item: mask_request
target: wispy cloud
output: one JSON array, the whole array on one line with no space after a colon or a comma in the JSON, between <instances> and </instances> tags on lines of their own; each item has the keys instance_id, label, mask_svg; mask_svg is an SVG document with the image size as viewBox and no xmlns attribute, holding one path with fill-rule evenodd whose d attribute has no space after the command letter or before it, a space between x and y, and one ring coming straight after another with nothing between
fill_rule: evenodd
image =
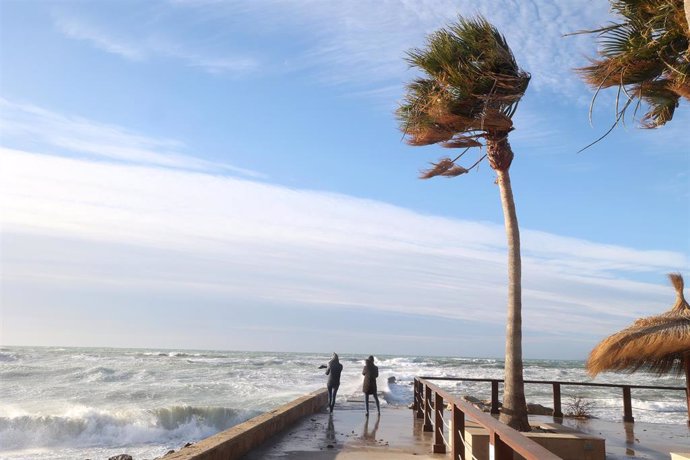
<instances>
[{"instance_id":1,"label":"wispy cloud","mask_svg":"<svg viewBox=\"0 0 690 460\"><path fill-rule=\"evenodd\" d=\"M375 84L385 86L409 77L403 58L407 49L423 46L426 35L455 19L459 13L468 16L482 13L505 34L521 65L533 74L532 88L545 89L578 100L587 92L571 69L585 62L584 56L593 54L594 46L591 36L562 37L567 33L596 26L607 19L609 14L605 2L593 4L585 0L564 2L555 2L543 0L531 2L476 2L469 0L400 0L357 2L325 2L314 0L300 1L269 0L254 2L240 9L235 2L195 1L173 1L174 6L214 13L220 18L235 18L239 15L246 17L269 34L289 28L299 30L301 35L313 37L313 44L304 55L299 57L304 67L319 75L322 81L331 84Z\"/></svg>"},{"instance_id":2,"label":"wispy cloud","mask_svg":"<svg viewBox=\"0 0 690 460\"><path fill-rule=\"evenodd\" d=\"M72 18L62 16L55 19L55 25L59 31L69 38L86 41L98 48L109 53L115 54L130 60L137 61L144 60L147 56L146 50L123 37L111 36L93 26Z\"/></svg>"},{"instance_id":3,"label":"wispy cloud","mask_svg":"<svg viewBox=\"0 0 690 460\"><path fill-rule=\"evenodd\" d=\"M119 126L97 122L81 117L66 115L48 110L34 105L18 103L0 98L0 131L2 135L1 145L22 148L28 146L40 146L49 151L66 154L79 153L114 160L149 165L153 165L194 170L237 173L253 177L264 177L260 173L226 164L209 161L184 153L185 145L180 141L169 139L152 138L135 133Z\"/></svg>"},{"instance_id":4,"label":"wispy cloud","mask_svg":"<svg viewBox=\"0 0 690 460\"><path fill-rule=\"evenodd\" d=\"M398 0L355 2L326 2L315 0L258 0L254 2L187 0L176 0L161 4L150 11L141 11L147 27L138 29L129 23L101 25L84 14L62 12L56 14L55 25L66 36L85 41L102 50L136 61L162 57L175 59L208 72L245 75L259 69L259 61L248 48L250 43L270 43L270 64L263 72L303 72L323 84L349 87L347 91L361 92L391 99L399 96L403 82L411 77L404 59L406 50L424 45L426 35L455 19L459 13L468 16L482 13L505 34L521 65L533 75L532 88L551 91L580 104L588 103L590 93L573 72L573 68L586 62L585 56L594 54L595 46L590 36L563 37L568 33L597 26L609 18L606 2L591 3L585 0L562 2L539 0L532 2L476 2L469 0ZM232 53L226 50L227 43L234 43L236 47ZM308 46L290 47L296 41ZM216 55L208 55L210 48ZM392 94L391 87L399 88Z\"/></svg>"},{"instance_id":5,"label":"wispy cloud","mask_svg":"<svg viewBox=\"0 0 690 460\"><path fill-rule=\"evenodd\" d=\"M258 61L252 57L232 55L220 55L214 56L206 54L203 50L191 48L190 44L167 36L163 30L159 30L154 33L134 33L130 30L119 30L113 31L106 27L76 16L71 16L65 13L55 14L54 22L56 29L69 38L86 41L95 47L106 52L117 55L131 61L145 61L157 58L164 58L177 60L189 67L198 68L210 74L220 74L236 76L245 75L254 71L259 67Z\"/></svg>"},{"instance_id":6,"label":"wispy cloud","mask_svg":"<svg viewBox=\"0 0 690 460\"><path fill-rule=\"evenodd\" d=\"M249 306L269 303L285 308L314 306L323 309L355 309L453 319L500 327L505 311L505 239L502 226L423 215L383 203L327 193L292 189L245 180L174 170L90 162L2 149L0 179L4 238L6 242L3 262L4 282L110 288L132 292L201 293ZM530 336L558 333L566 337L598 337L628 323L636 317L661 311L669 307L673 292L667 286L634 280L639 274L663 284L663 272L688 269L687 255L668 251L643 250L603 244L524 229L524 300L526 333ZM586 330L573 331L573 324L591 324Z\"/></svg>"}]
</instances>

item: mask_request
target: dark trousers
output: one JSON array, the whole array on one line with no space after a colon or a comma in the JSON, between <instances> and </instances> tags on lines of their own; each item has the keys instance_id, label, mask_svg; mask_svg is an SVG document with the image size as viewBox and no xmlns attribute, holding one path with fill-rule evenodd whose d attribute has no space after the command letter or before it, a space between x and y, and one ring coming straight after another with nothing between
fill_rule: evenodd
<instances>
[{"instance_id":1,"label":"dark trousers","mask_svg":"<svg viewBox=\"0 0 690 460\"><path fill-rule=\"evenodd\" d=\"M379 412L380 414L380 408L379 399L377 393L374 393L373 395L376 405L378 414ZM365 394L365 401L366 413L368 416L369 412L369 394Z\"/></svg>"},{"instance_id":2,"label":"dark trousers","mask_svg":"<svg viewBox=\"0 0 690 460\"><path fill-rule=\"evenodd\" d=\"M330 411L331 412L332 412L334 407L337 393L339 386L340 385L329 385L327 386L329 402L328 403Z\"/></svg>"}]
</instances>

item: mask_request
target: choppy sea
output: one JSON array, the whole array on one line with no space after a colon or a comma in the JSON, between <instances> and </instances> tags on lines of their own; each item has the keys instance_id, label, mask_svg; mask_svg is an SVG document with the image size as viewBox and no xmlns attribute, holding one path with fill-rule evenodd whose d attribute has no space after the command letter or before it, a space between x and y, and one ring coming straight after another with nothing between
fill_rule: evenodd
<instances>
[{"instance_id":1,"label":"choppy sea","mask_svg":"<svg viewBox=\"0 0 690 460\"><path fill-rule=\"evenodd\" d=\"M127 349L0 347L0 459L103 459L122 453L128 453L138 459L151 459L239 423L325 385L325 376L319 366L326 363L331 354ZM379 388L384 393L385 405L408 405L412 399L411 383L416 375L488 378L503 378L503 361L498 359L397 356L376 356L380 371ZM637 422L684 423L687 417L683 391L633 390L633 412ZM621 390L566 386L562 388L564 410L573 396L593 403L592 414L603 419L619 421L622 416ZM524 372L526 380L590 381L582 361L526 360ZM338 398L342 400L360 391L363 356L340 354L344 369ZM647 385L684 386L680 378L640 373L629 375L609 373L596 378L596 382ZM459 394L468 394L481 398L490 398L490 383L466 383L444 385ZM527 401L552 406L550 385L526 385ZM389 377L395 377L395 383L388 383Z\"/></svg>"}]
</instances>

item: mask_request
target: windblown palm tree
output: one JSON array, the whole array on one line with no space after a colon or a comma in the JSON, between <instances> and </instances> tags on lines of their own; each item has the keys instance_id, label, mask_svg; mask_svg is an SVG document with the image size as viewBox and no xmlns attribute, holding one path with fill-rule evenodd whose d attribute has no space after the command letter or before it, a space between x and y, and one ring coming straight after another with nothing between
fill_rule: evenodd
<instances>
[{"instance_id":1,"label":"windblown palm tree","mask_svg":"<svg viewBox=\"0 0 690 460\"><path fill-rule=\"evenodd\" d=\"M598 29L579 32L597 34L599 43L598 58L592 60L589 66L576 69L582 77L596 92L594 98L601 89L614 87L618 90L615 121L608 134L619 122L623 121L628 108L634 107L634 113L644 104L646 112L639 121L643 128L657 128L671 120L682 99L690 102L690 28L689 24L690 0L671 0L610 0L612 11L620 17L619 21Z\"/></svg>"},{"instance_id":2,"label":"windblown palm tree","mask_svg":"<svg viewBox=\"0 0 690 460\"><path fill-rule=\"evenodd\" d=\"M459 17L458 22L429 35L425 49L413 49L408 52L408 62L425 74L407 85L406 97L396 112L409 144L415 146L437 144L447 148L464 148L463 152L455 158L443 158L420 175L425 179L437 176L453 177L466 173L475 167L486 157L496 173L503 210L508 243L508 322L507 326L504 398L501 421L521 431L529 431L523 381L521 307L521 267L519 230L509 172L514 155L507 137L513 129L512 117L520 100L528 86L530 75L520 69L504 37L485 18L467 19ZM457 163L470 148L486 146L486 153L467 169Z\"/></svg>"}]
</instances>

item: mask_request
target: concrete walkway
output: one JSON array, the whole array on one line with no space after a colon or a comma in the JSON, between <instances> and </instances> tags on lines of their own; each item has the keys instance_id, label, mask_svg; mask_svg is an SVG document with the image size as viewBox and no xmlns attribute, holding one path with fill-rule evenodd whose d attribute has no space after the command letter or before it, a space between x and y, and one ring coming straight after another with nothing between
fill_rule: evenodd
<instances>
[{"instance_id":1,"label":"concrete walkway","mask_svg":"<svg viewBox=\"0 0 690 460\"><path fill-rule=\"evenodd\" d=\"M442 454L431 454L431 433L422 432L421 420L413 421L412 411L406 408L382 407L381 415L377 416L374 403L370 405L373 410L369 418L365 417L363 403L350 401L337 405L333 414L323 412L312 415L285 432L275 437L263 446L249 453L243 460L282 459L330 460L389 459L442 459L450 457Z\"/></svg>"},{"instance_id":2,"label":"concrete walkway","mask_svg":"<svg viewBox=\"0 0 690 460\"><path fill-rule=\"evenodd\" d=\"M421 420L414 419L410 409L383 406L380 417L374 411L367 419L364 415L364 407L361 401L352 400L337 404L333 415L323 411L308 417L245 456L243 460L283 459L292 460L303 459L307 460L414 459L446 459L451 457L447 454L431 454L432 434L422 430ZM564 425L606 438L607 460L628 459L669 460L671 452L690 452L690 431L686 425L636 423L632 425L595 419L582 421L565 418ZM530 418L533 423L545 422L553 423L553 417L534 416Z\"/></svg>"},{"instance_id":3,"label":"concrete walkway","mask_svg":"<svg viewBox=\"0 0 690 460\"><path fill-rule=\"evenodd\" d=\"M563 425L588 433L606 438L606 460L642 459L655 460L671 460L670 452L690 452L690 428L687 424L631 423L615 422L597 419L581 420L563 418ZM545 417L542 419L553 421L552 417Z\"/></svg>"}]
</instances>

